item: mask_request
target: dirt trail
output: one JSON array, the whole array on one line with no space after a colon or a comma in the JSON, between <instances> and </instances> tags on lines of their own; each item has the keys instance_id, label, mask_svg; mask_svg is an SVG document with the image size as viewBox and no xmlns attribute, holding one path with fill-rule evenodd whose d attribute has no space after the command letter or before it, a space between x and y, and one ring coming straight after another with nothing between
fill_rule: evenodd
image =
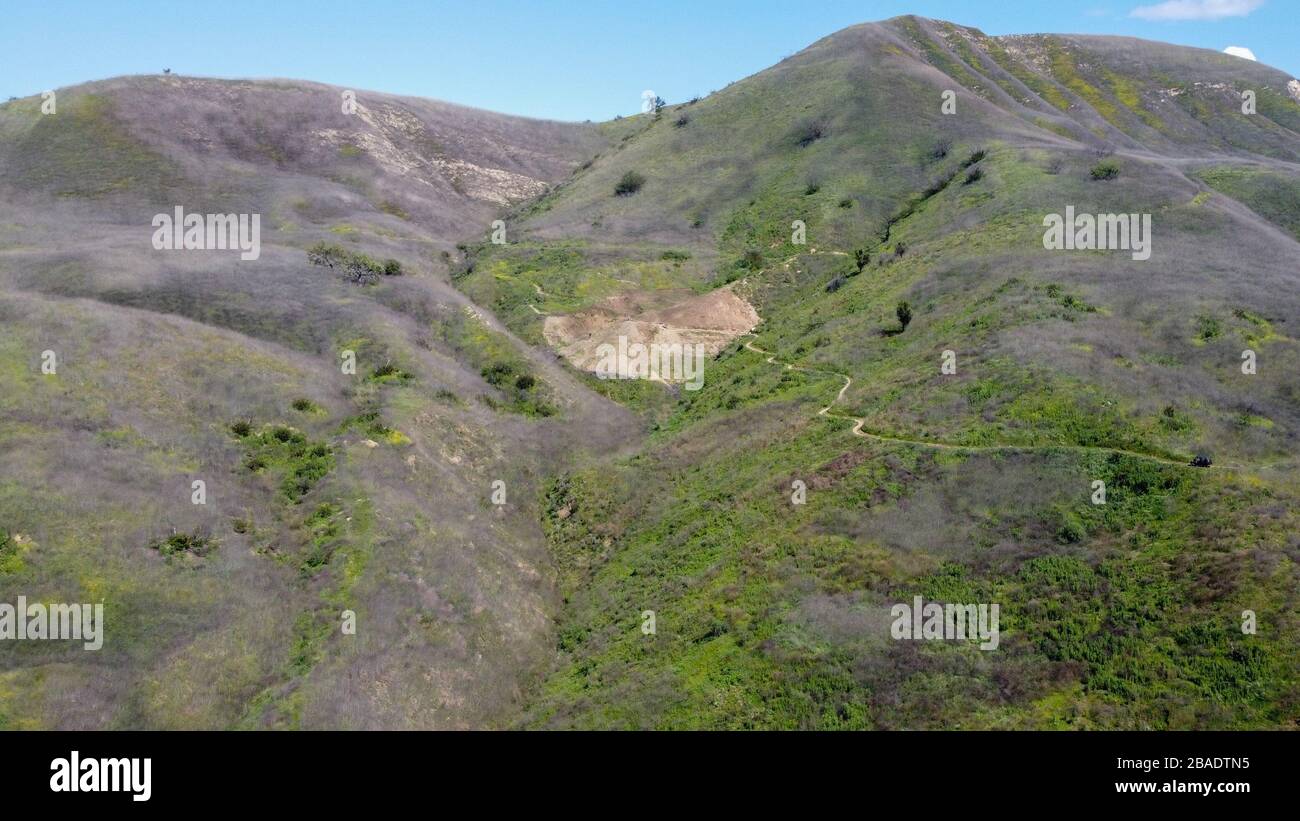
<instances>
[{"instance_id":1,"label":"dirt trail","mask_svg":"<svg viewBox=\"0 0 1300 821\"><path fill-rule=\"evenodd\" d=\"M973 452L1036 452L1069 451L1111 453L1182 467L1191 467L1188 463L1155 455L1116 448L1076 445L964 445L885 435L863 430L866 419L845 414L832 412L833 405L841 401L852 383L851 377L835 371L808 368L778 361L772 352L759 348L747 340L743 346L751 351L765 356L768 363L780 366L787 370L838 376L844 380L844 384L832 402L818 411L818 415L853 421L852 433L857 436L883 442L904 444L941 450Z\"/></svg>"}]
</instances>

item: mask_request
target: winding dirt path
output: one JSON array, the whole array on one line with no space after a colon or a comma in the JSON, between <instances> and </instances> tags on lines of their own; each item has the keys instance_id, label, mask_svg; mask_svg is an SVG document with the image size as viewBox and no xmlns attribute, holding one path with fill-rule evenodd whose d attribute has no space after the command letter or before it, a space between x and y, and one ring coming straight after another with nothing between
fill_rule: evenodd
<instances>
[{"instance_id":1,"label":"winding dirt path","mask_svg":"<svg viewBox=\"0 0 1300 821\"><path fill-rule=\"evenodd\" d=\"M1034 452L1073 451L1117 454L1180 467L1190 468L1189 463L1151 454L1098 446L1070 445L964 445L894 436L864 431L865 419L845 414L832 412L834 405L842 400L853 381L848 375L833 371L802 367L779 361L772 352L757 347L751 341L745 341L744 348L765 356L768 363L783 367L787 370L836 376L844 380L844 384L830 404L819 410L817 415L852 421L854 425L851 430L852 435L883 442L909 445L940 450L974 452Z\"/></svg>"}]
</instances>

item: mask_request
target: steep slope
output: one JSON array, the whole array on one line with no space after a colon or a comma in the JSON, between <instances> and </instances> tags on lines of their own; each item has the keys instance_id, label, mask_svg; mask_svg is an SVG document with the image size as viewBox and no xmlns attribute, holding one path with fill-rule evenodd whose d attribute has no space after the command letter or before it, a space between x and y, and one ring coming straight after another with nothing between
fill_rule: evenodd
<instances>
[{"instance_id":1,"label":"steep slope","mask_svg":"<svg viewBox=\"0 0 1300 821\"><path fill-rule=\"evenodd\" d=\"M605 142L594 128L506 117L433 102L359 92L354 115L342 111L343 90L310 84L142 76L59 90L56 112L44 115L33 98L0 106L0 426L0 600L103 602L107 624L103 650L91 653L65 642L4 642L0 649L0 727L481 727L509 721L530 671L544 662L556 597L535 504L537 478L581 456L583 446L614 449L629 435L628 417L518 340L445 281L458 241L486 229L501 207L543 190ZM260 215L261 248L256 260L223 250L155 251L153 217L184 212ZM395 259L403 274L358 286L338 268L310 264L305 249L323 241L346 254ZM344 633L344 610L356 614L355 634ZM194 504L195 480L205 482L205 504ZM504 482L505 504L493 504L495 482Z\"/></svg>"},{"instance_id":2,"label":"steep slope","mask_svg":"<svg viewBox=\"0 0 1300 821\"><path fill-rule=\"evenodd\" d=\"M637 458L562 475L550 486L547 530L568 591L555 671L536 695L530 723L540 726L775 727L1293 727L1297 714L1297 430L1297 251L1289 190L1300 145L1294 81L1270 68L1199 50L1112 38L1042 36L997 38L939 21L901 18L849 29L717 94L627 122L628 138L549 195L515 215L516 247L483 246L457 282L530 340L544 323L602 301L681 288L703 293L728 281L763 317L754 340L735 339L706 369L703 389L654 412L659 428ZM1000 649L890 639L890 606L919 596L942 603L1000 603ZM1151 254L1045 249L1045 216L1074 213L1151 215ZM1257 91L1258 113L1242 115L1240 89ZM635 193L615 193L630 171L644 178ZM1259 360L1256 374L1242 372L1245 350ZM1242 631L1245 610L1258 618L1258 633ZM956 91L956 113L941 110L946 90ZM1208 470L1187 465L1199 453L1213 457ZM910 325L895 319L899 302L910 304ZM1105 503L1094 503L1095 481L1106 483Z\"/></svg>"}]
</instances>

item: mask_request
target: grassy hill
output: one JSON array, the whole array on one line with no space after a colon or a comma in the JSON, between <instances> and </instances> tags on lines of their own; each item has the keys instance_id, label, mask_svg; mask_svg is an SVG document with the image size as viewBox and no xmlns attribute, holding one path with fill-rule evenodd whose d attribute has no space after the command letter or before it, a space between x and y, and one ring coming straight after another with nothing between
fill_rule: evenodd
<instances>
[{"instance_id":1,"label":"grassy hill","mask_svg":"<svg viewBox=\"0 0 1300 821\"><path fill-rule=\"evenodd\" d=\"M60 90L54 116L28 98L0 106L0 597L105 602L109 633L99 654L44 641L0 645L0 727L1274 728L1296 726L1300 509L1296 180L1300 178L1300 85L1269 67L1212 52L1120 38L1045 35L997 38L941 21L907 17L849 28L705 98L598 125L547 123L364 91L346 115L340 89L303 82L134 77ZM548 349L547 320L653 320L674 331L706 330L719 293L751 304L762 322L707 362L702 390L593 378ZM890 606L914 597L1001 605L1000 647L890 639ZM262 214L262 255L154 252L150 219L180 204L189 212ZM1152 215L1152 253L1045 250L1043 217L1066 211ZM392 259L402 272L357 285L345 268ZM207 505L191 504L192 481L206 481ZM357 613L356 636L339 629L342 610ZM57 353L57 374L41 373L44 351ZM356 374L341 372L342 352L356 352Z\"/></svg>"},{"instance_id":2,"label":"grassy hill","mask_svg":"<svg viewBox=\"0 0 1300 821\"><path fill-rule=\"evenodd\" d=\"M1300 140L1288 78L1266 67L1208 52L1122 39L1050 36L998 38L937 21L901 18L846 30L710 97L640 117L629 139L518 216L526 243L512 250L486 246L460 284L526 335L542 320L519 307L534 284L550 296L541 308L561 312L603 298L613 276L630 291L736 282L764 319L753 340L736 340L707 369L704 388L652 413L658 428L638 456L561 475L547 493L549 542L568 579L556 668L538 689L525 727L1112 727L1153 728L1293 726L1299 716L1295 657L1297 363L1294 210L1287 190ZM917 595L942 602L1000 602L1003 642L995 653L959 643L891 641L889 607ZM1151 260L1120 252L1045 251L1042 218L1069 205L1081 213L1151 213L1155 228ZM616 197L614 185L630 171L645 177L635 194ZM1270 364L1249 376L1239 369L1246 348ZM1242 88L1257 89L1259 114L1240 114ZM1252 636L1239 629L1245 609L1269 626ZM941 114L942 91L956 90L957 113ZM901 332L894 308L905 300L914 316ZM792 221L807 224L807 245L792 243ZM1092 504L1092 481L1106 482L1106 504ZM791 503L795 480L807 486L807 504ZM656 634L642 633L643 612L656 612ZM662 259L672 249L687 249L691 264ZM1195 454L1212 455L1211 469L1187 466ZM955 355L956 373L941 371L945 350Z\"/></svg>"},{"instance_id":3,"label":"grassy hill","mask_svg":"<svg viewBox=\"0 0 1300 821\"><path fill-rule=\"evenodd\" d=\"M0 524L0 598L104 603L108 627L103 651L91 654L58 642L4 642L0 650L0 727L488 727L514 712L529 672L546 662L554 600L535 500L540 480L586 446L617 448L625 417L452 289L445 278L462 238L485 229L501 207L543 190L604 143L594 128L511 118L433 102L359 92L353 116L341 111L342 90L311 84L139 76L59 90L56 114L44 115L31 98L0 106ZM261 256L246 262L234 251L153 251L151 219L178 206L189 212L261 214ZM323 241L353 255L396 260L403 274L363 286L308 260L307 249ZM356 635L341 632L343 610L356 612ZM191 503L194 480L206 482L206 505ZM491 504L494 481L506 483L506 505ZM342 373L343 351L355 352L356 374ZM57 355L57 373L40 370L47 349Z\"/></svg>"}]
</instances>

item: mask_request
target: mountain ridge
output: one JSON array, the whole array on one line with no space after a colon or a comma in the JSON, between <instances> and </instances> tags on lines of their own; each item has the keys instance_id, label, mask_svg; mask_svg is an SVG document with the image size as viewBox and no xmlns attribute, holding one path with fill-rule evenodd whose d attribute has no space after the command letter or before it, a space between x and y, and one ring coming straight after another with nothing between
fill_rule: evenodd
<instances>
[{"instance_id":1,"label":"mountain ridge","mask_svg":"<svg viewBox=\"0 0 1300 821\"><path fill-rule=\"evenodd\" d=\"M1201 50L1056 35L993 37L943 21L905 17L847 28L707 97L596 125L531 120L433 101L356 91L359 115L344 114L338 86L143 75L62 89L51 117L30 97L0 107L0 537L0 595L105 601L110 629L103 654L92 659L55 647L0 647L0 726L213 728L728 727L1281 727L1297 721L1296 519L1300 300L1294 263L1300 236L1300 109L1275 70ZM549 348L546 323L695 330L724 287L737 316L697 392L647 382L598 380ZM912 599L1003 602L1005 636L999 653L888 641L888 604ZM263 215L261 258L152 251L150 218L180 204L188 211ZM1086 213L1151 213L1154 257L1044 249L1042 217L1071 205ZM359 285L319 259L393 259L401 273ZM1214 456L1212 471L1134 458L1135 453ZM1256 611L1267 630L1249 637L1235 628L1242 610ZM1259 373L1239 372L1244 347L1259 353ZM1242 113L1240 91L1258 91L1259 114ZM193 480L206 480L209 504L191 504ZM1089 502L1091 481L1105 481L1107 505ZM339 630L340 610L359 617L355 636ZM58 373L40 373L44 351L57 353ZM791 503L793 481L807 485L807 504Z\"/></svg>"}]
</instances>

